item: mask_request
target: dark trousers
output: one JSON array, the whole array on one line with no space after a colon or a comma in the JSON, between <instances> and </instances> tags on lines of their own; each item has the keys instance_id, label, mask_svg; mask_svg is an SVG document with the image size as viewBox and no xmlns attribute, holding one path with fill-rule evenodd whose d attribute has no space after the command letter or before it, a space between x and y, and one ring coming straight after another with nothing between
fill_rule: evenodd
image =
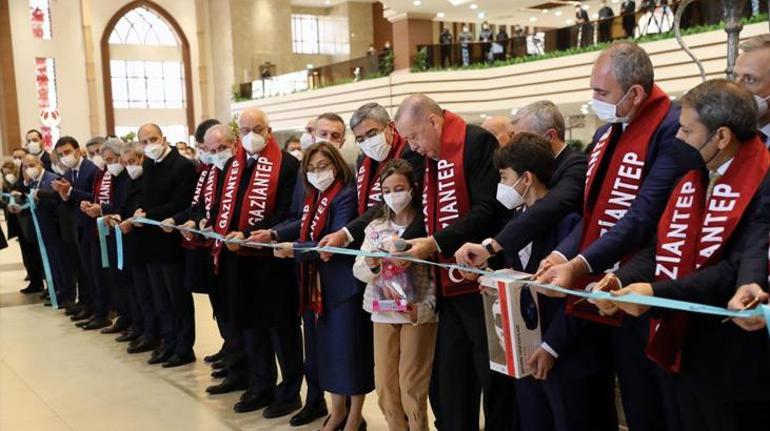
<instances>
[{"instance_id":1,"label":"dark trousers","mask_svg":"<svg viewBox=\"0 0 770 431\"><path fill-rule=\"evenodd\" d=\"M94 285L96 275L93 271L92 257L94 254L94 248L99 248L95 238L90 235L83 235L83 228L80 228L78 234L78 246L80 269L80 274L77 286L78 303L79 302L94 311L95 306L93 293L94 291ZM98 250L95 251L98 255Z\"/></svg>"},{"instance_id":2,"label":"dark trousers","mask_svg":"<svg viewBox=\"0 0 770 431\"><path fill-rule=\"evenodd\" d=\"M192 354L195 337L194 307L192 293L185 288L182 283L183 264L179 263L148 263L147 267L150 284L152 288L156 314L160 323L160 333L164 349L171 351L180 356L186 356Z\"/></svg>"},{"instance_id":3,"label":"dark trousers","mask_svg":"<svg viewBox=\"0 0 770 431\"><path fill-rule=\"evenodd\" d=\"M305 404L311 406L316 406L323 402L324 398L324 394L319 385L319 377L317 353L316 322L315 312L307 311L302 314L304 338L304 350L305 354L304 361L304 372L307 389Z\"/></svg>"},{"instance_id":4,"label":"dark trousers","mask_svg":"<svg viewBox=\"0 0 770 431\"><path fill-rule=\"evenodd\" d=\"M244 348L248 362L249 376L249 391L258 394L273 395L276 402L286 402L298 399L302 380L302 341L298 322L292 322L281 326L269 329L251 328L243 330ZM280 367L282 379L281 383L276 385L277 378L276 357Z\"/></svg>"},{"instance_id":5,"label":"dark trousers","mask_svg":"<svg viewBox=\"0 0 770 431\"><path fill-rule=\"evenodd\" d=\"M491 431L515 430L515 415L512 408L515 404L514 382L506 376L490 371L483 307L480 294L468 294L460 296L442 299L440 305L441 318L439 322L437 348L438 364L436 368L438 381L439 415L438 421L442 431L449 430L467 431L478 430L480 400L482 389L484 390L485 406L485 429Z\"/></svg>"},{"instance_id":6,"label":"dark trousers","mask_svg":"<svg viewBox=\"0 0 770 431\"><path fill-rule=\"evenodd\" d=\"M18 238L22 257L23 264L26 270L29 280L30 286L34 288L42 288L44 275L43 271L42 262L38 245L35 237L29 237L20 234Z\"/></svg>"},{"instance_id":7,"label":"dark trousers","mask_svg":"<svg viewBox=\"0 0 770 431\"><path fill-rule=\"evenodd\" d=\"M54 235L49 235L44 237L44 241L53 283L56 291L57 298L60 304L66 301L73 301L75 298L75 286L72 271L73 263L70 256L65 248L65 244L58 238Z\"/></svg>"},{"instance_id":8,"label":"dark trousers","mask_svg":"<svg viewBox=\"0 0 770 431\"><path fill-rule=\"evenodd\" d=\"M217 323L220 333L224 340L222 349L223 353L223 357L228 370L228 378L238 381L249 379L249 365L246 356L243 335L243 331L238 329L232 321L225 320L221 316L217 318Z\"/></svg>"},{"instance_id":9,"label":"dark trousers","mask_svg":"<svg viewBox=\"0 0 770 431\"><path fill-rule=\"evenodd\" d=\"M141 316L141 326L143 337L149 340L156 340L159 336L159 327L157 314L155 308L151 285L150 284L147 266L146 264L138 264L131 267L132 283L130 296L135 301L138 312Z\"/></svg>"},{"instance_id":10,"label":"dark trousers","mask_svg":"<svg viewBox=\"0 0 770 431\"><path fill-rule=\"evenodd\" d=\"M589 412L593 400L589 397L590 378L586 377L575 379L568 375L563 375L558 372L558 365L551 372L545 381L537 380L530 376L516 381L518 415L521 431L593 431L597 429L591 423Z\"/></svg>"}]
</instances>

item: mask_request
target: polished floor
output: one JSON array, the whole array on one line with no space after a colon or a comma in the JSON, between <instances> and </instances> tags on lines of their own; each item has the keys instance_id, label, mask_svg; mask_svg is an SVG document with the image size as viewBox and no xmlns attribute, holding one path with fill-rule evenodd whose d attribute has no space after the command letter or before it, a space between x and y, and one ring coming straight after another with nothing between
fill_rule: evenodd
<instances>
[{"instance_id":1,"label":"polished floor","mask_svg":"<svg viewBox=\"0 0 770 431\"><path fill-rule=\"evenodd\" d=\"M195 347L199 360L194 364L173 369L165 369L145 364L149 354L127 355L124 344L115 342L114 337L78 329L59 311L42 306L36 295L24 295L18 292L24 285L24 273L16 240L11 242L10 247L0 251L0 431L31 430L37 431L60 430L208 430L313 430L321 428L321 420L306 427L293 428L288 425L289 417L270 420L264 419L259 412L236 414L231 410L240 393L208 396L204 390L212 381L209 375L210 368L201 361L202 357L219 349L220 341L206 296L195 295L197 340ZM363 411L371 431L387 430L376 402L376 395L369 394Z\"/></svg>"}]
</instances>

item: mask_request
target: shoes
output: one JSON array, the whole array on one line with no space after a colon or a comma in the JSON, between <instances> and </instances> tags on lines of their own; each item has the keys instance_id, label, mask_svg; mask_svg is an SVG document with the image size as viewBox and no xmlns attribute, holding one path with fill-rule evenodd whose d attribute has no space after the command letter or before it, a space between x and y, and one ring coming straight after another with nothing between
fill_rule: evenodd
<instances>
[{"instance_id":1,"label":"shoes","mask_svg":"<svg viewBox=\"0 0 770 431\"><path fill-rule=\"evenodd\" d=\"M325 401L321 401L318 405L305 405L300 412L291 418L290 425L296 427L308 424L321 417L328 415L328 412Z\"/></svg>"},{"instance_id":2,"label":"shoes","mask_svg":"<svg viewBox=\"0 0 770 431\"><path fill-rule=\"evenodd\" d=\"M130 321L127 319L122 317L118 317L118 318L110 327L102 329L101 333L106 334L113 334L120 333L128 329L130 325Z\"/></svg>"},{"instance_id":3,"label":"shoes","mask_svg":"<svg viewBox=\"0 0 770 431\"><path fill-rule=\"evenodd\" d=\"M135 344L132 342L127 349L127 353L132 354L153 351L158 345L158 341L141 337L136 340Z\"/></svg>"},{"instance_id":4,"label":"shoes","mask_svg":"<svg viewBox=\"0 0 770 431\"><path fill-rule=\"evenodd\" d=\"M273 401L273 396L265 394L256 394L252 392L246 391L241 397L239 402L234 405L234 411L238 413L243 413L258 410L269 406Z\"/></svg>"},{"instance_id":5,"label":"shoes","mask_svg":"<svg viewBox=\"0 0 770 431\"><path fill-rule=\"evenodd\" d=\"M121 335L116 338L116 342L128 342L133 341L139 339L142 334L140 330L132 325L128 330L124 331Z\"/></svg>"},{"instance_id":6,"label":"shoes","mask_svg":"<svg viewBox=\"0 0 770 431\"><path fill-rule=\"evenodd\" d=\"M204 362L209 364L217 362L223 359L223 352L221 349L220 351L214 354L206 356L203 359Z\"/></svg>"},{"instance_id":7,"label":"shoes","mask_svg":"<svg viewBox=\"0 0 770 431\"><path fill-rule=\"evenodd\" d=\"M40 299L48 299L49 295L47 290L41 290L42 293L37 297Z\"/></svg>"},{"instance_id":8,"label":"shoes","mask_svg":"<svg viewBox=\"0 0 770 431\"><path fill-rule=\"evenodd\" d=\"M212 370L211 375L212 378L217 379L225 378L229 375L229 371L227 368Z\"/></svg>"},{"instance_id":9,"label":"shoes","mask_svg":"<svg viewBox=\"0 0 770 431\"><path fill-rule=\"evenodd\" d=\"M303 406L299 397L295 399L290 401L282 402L277 402L272 404L266 408L263 412L263 417L269 419L276 418L288 415L294 411L298 410Z\"/></svg>"},{"instance_id":10,"label":"shoes","mask_svg":"<svg viewBox=\"0 0 770 431\"><path fill-rule=\"evenodd\" d=\"M150 365L164 363L170 359L173 354L170 350L168 351L160 349L162 350L154 350L152 357L146 362Z\"/></svg>"},{"instance_id":11,"label":"shoes","mask_svg":"<svg viewBox=\"0 0 770 431\"><path fill-rule=\"evenodd\" d=\"M85 320L90 318L94 315L93 314L87 307L81 307L81 310L77 313L71 316L70 318L72 321L76 321Z\"/></svg>"},{"instance_id":12,"label":"shoes","mask_svg":"<svg viewBox=\"0 0 770 431\"><path fill-rule=\"evenodd\" d=\"M206 388L206 392L212 395L216 395L223 394L235 391L246 390L248 386L248 382L244 379L235 379L227 378L219 384L210 386Z\"/></svg>"},{"instance_id":13,"label":"shoes","mask_svg":"<svg viewBox=\"0 0 770 431\"><path fill-rule=\"evenodd\" d=\"M70 316L74 315L81 311L82 308L80 304L72 302L69 306L65 306L65 315Z\"/></svg>"},{"instance_id":14,"label":"shoes","mask_svg":"<svg viewBox=\"0 0 770 431\"><path fill-rule=\"evenodd\" d=\"M52 302L50 300L46 300L43 305L46 307L50 307L52 306Z\"/></svg>"},{"instance_id":15,"label":"shoes","mask_svg":"<svg viewBox=\"0 0 770 431\"><path fill-rule=\"evenodd\" d=\"M333 427L335 431L343 431L345 427L348 418L346 415L342 422L338 424L334 427ZM327 416L323 423L323 427L326 427L331 418L331 414Z\"/></svg>"},{"instance_id":16,"label":"shoes","mask_svg":"<svg viewBox=\"0 0 770 431\"><path fill-rule=\"evenodd\" d=\"M217 361L212 363L211 364L212 368L215 369L221 369L226 368L227 365L223 358Z\"/></svg>"},{"instance_id":17,"label":"shoes","mask_svg":"<svg viewBox=\"0 0 770 431\"><path fill-rule=\"evenodd\" d=\"M196 358L193 352L181 356L176 354L172 355L162 366L164 368L172 368L191 363L196 361Z\"/></svg>"},{"instance_id":18,"label":"shoes","mask_svg":"<svg viewBox=\"0 0 770 431\"><path fill-rule=\"evenodd\" d=\"M42 286L34 286L30 284L25 288L21 289L20 292L24 294L32 294L36 293L41 292L44 290Z\"/></svg>"},{"instance_id":19,"label":"shoes","mask_svg":"<svg viewBox=\"0 0 770 431\"><path fill-rule=\"evenodd\" d=\"M100 319L96 318L91 321L87 324L82 327L82 329L87 330L93 330L105 328L110 326L113 323L108 319Z\"/></svg>"},{"instance_id":20,"label":"shoes","mask_svg":"<svg viewBox=\"0 0 770 431\"><path fill-rule=\"evenodd\" d=\"M95 320L93 316L86 320L80 321L75 324L76 327L81 328L82 328L89 324L93 321Z\"/></svg>"}]
</instances>

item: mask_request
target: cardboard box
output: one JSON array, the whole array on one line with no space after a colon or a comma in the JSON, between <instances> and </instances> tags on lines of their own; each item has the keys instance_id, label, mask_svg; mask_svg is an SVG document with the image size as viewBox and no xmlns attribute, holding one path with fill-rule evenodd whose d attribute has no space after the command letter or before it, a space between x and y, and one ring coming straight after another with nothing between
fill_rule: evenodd
<instances>
[{"instance_id":1,"label":"cardboard box","mask_svg":"<svg viewBox=\"0 0 770 431\"><path fill-rule=\"evenodd\" d=\"M541 323L536 290L523 280L530 275L507 269L494 272L505 277L483 276L478 280L485 289L483 297L490 362L490 369L515 378L522 378L530 375L531 371L527 365L527 360L541 344Z\"/></svg>"}]
</instances>

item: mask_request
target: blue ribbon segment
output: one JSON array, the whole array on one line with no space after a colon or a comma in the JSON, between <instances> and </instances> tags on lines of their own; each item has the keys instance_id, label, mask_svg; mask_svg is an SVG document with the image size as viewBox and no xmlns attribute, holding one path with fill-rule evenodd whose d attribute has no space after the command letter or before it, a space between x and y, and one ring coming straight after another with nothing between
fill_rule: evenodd
<instances>
[{"instance_id":1,"label":"blue ribbon segment","mask_svg":"<svg viewBox=\"0 0 770 431\"><path fill-rule=\"evenodd\" d=\"M96 221L100 250L100 255L102 268L107 268L110 266L109 259L106 236L109 235L109 228L104 217L98 217Z\"/></svg>"}]
</instances>

